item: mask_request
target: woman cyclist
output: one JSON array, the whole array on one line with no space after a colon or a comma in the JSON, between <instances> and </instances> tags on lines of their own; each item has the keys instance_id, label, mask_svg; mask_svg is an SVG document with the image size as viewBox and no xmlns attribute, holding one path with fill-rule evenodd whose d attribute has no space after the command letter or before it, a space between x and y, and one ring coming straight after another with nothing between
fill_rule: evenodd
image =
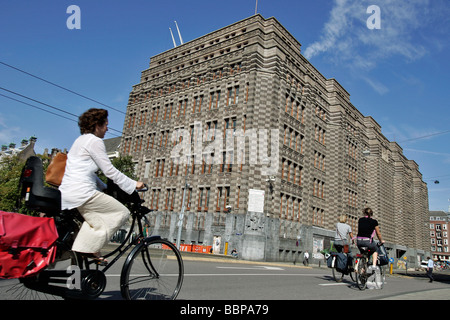
<instances>
[{"instance_id":1,"label":"woman cyclist","mask_svg":"<svg viewBox=\"0 0 450 320\"><path fill-rule=\"evenodd\" d=\"M358 223L357 245L361 252L361 247L367 247L373 255L372 262L373 262L372 266L373 270L377 268L376 264L378 255L377 249L377 244L373 240L375 233L378 239L381 243L385 242L382 238L380 230L378 225L378 221L372 218L373 212L371 208L365 208L363 211L364 217L360 218Z\"/></svg>"},{"instance_id":2,"label":"woman cyclist","mask_svg":"<svg viewBox=\"0 0 450 320\"><path fill-rule=\"evenodd\" d=\"M349 235L352 242L353 243L355 242L354 241L351 227L346 223L347 219L347 215L342 215L339 217L339 221L336 225L336 231L334 241L334 245L338 253L339 252L340 253L345 245L349 244L348 242L347 235Z\"/></svg>"},{"instance_id":3,"label":"woman cyclist","mask_svg":"<svg viewBox=\"0 0 450 320\"><path fill-rule=\"evenodd\" d=\"M72 209L76 207L85 220L74 242L72 250L94 258L100 262L105 262L100 255L100 251L108 242L111 237L126 220L129 216L129 210L122 204L112 197L100 191L106 189L106 185L97 177L96 173L99 169L125 192L131 194L136 190L144 187L143 183L129 178L114 167L107 155L103 139L108 127L108 111L103 109L90 109L79 117L79 124L81 136L76 139L69 151L63 180L59 188L62 197L61 201L62 209Z\"/></svg>"}]
</instances>

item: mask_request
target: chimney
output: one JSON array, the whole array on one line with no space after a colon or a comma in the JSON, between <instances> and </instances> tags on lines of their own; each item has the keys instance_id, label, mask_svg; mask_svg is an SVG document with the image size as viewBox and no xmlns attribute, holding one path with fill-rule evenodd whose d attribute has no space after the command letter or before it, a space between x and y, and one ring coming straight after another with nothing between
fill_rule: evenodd
<instances>
[{"instance_id":1,"label":"chimney","mask_svg":"<svg viewBox=\"0 0 450 320\"><path fill-rule=\"evenodd\" d=\"M21 146L24 147L28 144L28 140L27 139L23 139L21 142Z\"/></svg>"},{"instance_id":2,"label":"chimney","mask_svg":"<svg viewBox=\"0 0 450 320\"><path fill-rule=\"evenodd\" d=\"M8 148L8 146L6 145L2 145L1 150L2 151L6 151Z\"/></svg>"}]
</instances>

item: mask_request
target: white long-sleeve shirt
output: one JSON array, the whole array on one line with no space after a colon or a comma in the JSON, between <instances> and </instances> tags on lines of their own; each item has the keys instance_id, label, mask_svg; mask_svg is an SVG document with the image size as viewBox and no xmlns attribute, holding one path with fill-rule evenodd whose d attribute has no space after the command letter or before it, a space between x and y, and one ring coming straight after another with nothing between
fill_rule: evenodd
<instances>
[{"instance_id":1,"label":"white long-sleeve shirt","mask_svg":"<svg viewBox=\"0 0 450 320\"><path fill-rule=\"evenodd\" d=\"M105 146L103 140L92 134L83 134L75 140L68 154L64 176L61 184L59 188L62 196L61 203L62 209L71 209L79 207L92 197L97 190L102 190L107 186L97 177L96 173L100 168L106 176L112 180L124 191L130 194L136 189L136 182L122 173L113 166L107 155Z\"/></svg>"}]
</instances>

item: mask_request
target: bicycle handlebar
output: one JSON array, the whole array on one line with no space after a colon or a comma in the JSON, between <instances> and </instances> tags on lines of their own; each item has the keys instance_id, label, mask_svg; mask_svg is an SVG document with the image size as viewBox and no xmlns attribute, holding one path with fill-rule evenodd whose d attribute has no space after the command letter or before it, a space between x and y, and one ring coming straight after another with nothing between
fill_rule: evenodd
<instances>
[{"instance_id":1,"label":"bicycle handlebar","mask_svg":"<svg viewBox=\"0 0 450 320\"><path fill-rule=\"evenodd\" d=\"M148 185L144 183L144 187L140 189L138 189L135 191L141 192L145 192L149 190Z\"/></svg>"}]
</instances>

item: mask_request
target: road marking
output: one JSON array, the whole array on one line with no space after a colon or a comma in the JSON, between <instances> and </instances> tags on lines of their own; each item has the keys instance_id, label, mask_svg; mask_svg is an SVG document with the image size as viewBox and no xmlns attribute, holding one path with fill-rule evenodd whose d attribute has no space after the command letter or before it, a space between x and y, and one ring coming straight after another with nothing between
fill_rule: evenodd
<instances>
[{"instance_id":1,"label":"road marking","mask_svg":"<svg viewBox=\"0 0 450 320\"><path fill-rule=\"evenodd\" d=\"M319 284L319 286L328 286L343 285L348 285L348 283L342 282L340 283L333 283Z\"/></svg>"},{"instance_id":2,"label":"road marking","mask_svg":"<svg viewBox=\"0 0 450 320\"><path fill-rule=\"evenodd\" d=\"M263 266L257 266L253 267L217 267L215 268L224 269L232 269L249 270L261 270L261 268L265 269L266 270L285 270L282 268L277 267Z\"/></svg>"},{"instance_id":3,"label":"road marking","mask_svg":"<svg viewBox=\"0 0 450 320\"><path fill-rule=\"evenodd\" d=\"M318 274L281 274L283 273L278 274L258 273L234 273L216 274L210 273L208 274L184 274L184 277L188 277L207 276L215 276L213 277L220 276L233 276L231 277L240 276L266 276L264 277L271 276L297 276L295 277L302 276L318 276Z\"/></svg>"}]
</instances>

